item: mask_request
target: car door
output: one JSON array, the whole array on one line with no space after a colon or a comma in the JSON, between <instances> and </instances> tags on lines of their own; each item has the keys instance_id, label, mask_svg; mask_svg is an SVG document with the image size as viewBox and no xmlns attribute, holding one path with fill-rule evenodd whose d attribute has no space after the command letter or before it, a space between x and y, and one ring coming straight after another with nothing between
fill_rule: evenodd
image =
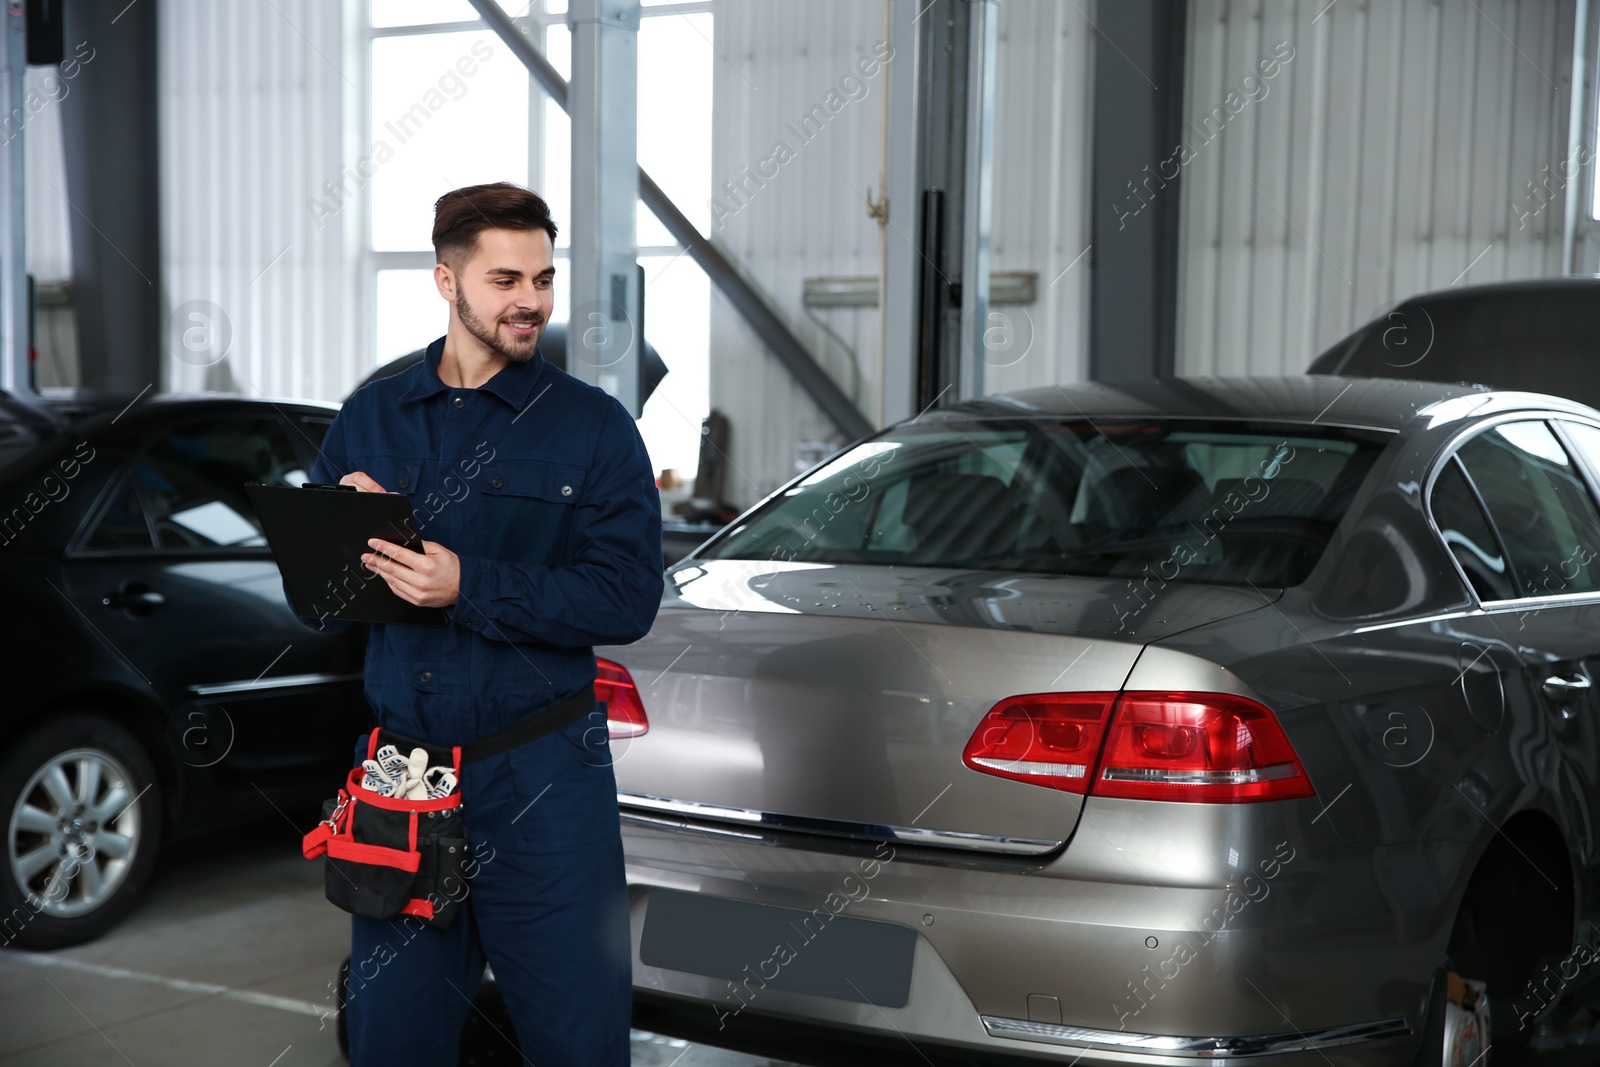
<instances>
[{"instance_id":1,"label":"car door","mask_svg":"<svg viewBox=\"0 0 1600 1067\"><path fill-rule=\"evenodd\" d=\"M1545 420L1519 419L1496 423L1461 443L1455 454L1490 519L1515 587L1511 597L1483 604L1508 644L1516 649L1523 682L1540 712L1529 722L1512 724L1511 750L1522 762L1522 777L1550 788L1566 818L1568 839L1586 865L1594 862L1596 824L1600 815L1600 697L1594 682L1600 675L1600 513L1587 476L1567 442Z\"/></svg>"},{"instance_id":2,"label":"car door","mask_svg":"<svg viewBox=\"0 0 1600 1067\"><path fill-rule=\"evenodd\" d=\"M213 775L222 787L247 794L301 784L325 786L346 765L354 738L370 715L361 694L362 630L346 634L319 634L297 621L284 599L280 576L242 487L247 482L296 486L307 478L304 456L294 448L278 415L264 411L183 421L158 434L120 475L69 552L64 574L68 596L112 648L144 676L172 711L169 740L184 763Z\"/></svg>"}]
</instances>

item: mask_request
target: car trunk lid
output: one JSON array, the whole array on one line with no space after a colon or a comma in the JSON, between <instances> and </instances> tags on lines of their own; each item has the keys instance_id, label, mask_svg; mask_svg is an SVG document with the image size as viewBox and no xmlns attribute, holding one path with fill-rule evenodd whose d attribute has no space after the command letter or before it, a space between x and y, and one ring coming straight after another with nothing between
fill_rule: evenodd
<instances>
[{"instance_id":1,"label":"car trunk lid","mask_svg":"<svg viewBox=\"0 0 1600 1067\"><path fill-rule=\"evenodd\" d=\"M1111 578L1022 575L972 570L713 560L691 562L674 570L652 634L636 644L596 651L630 670L650 719L647 735L613 743L620 801L629 811L1022 854L1050 852L1069 838L1082 806L1078 795L978 773L963 765L961 755L979 720L1000 699L1024 693L1119 690L1144 644L1195 626L1266 606L1279 591Z\"/></svg>"}]
</instances>

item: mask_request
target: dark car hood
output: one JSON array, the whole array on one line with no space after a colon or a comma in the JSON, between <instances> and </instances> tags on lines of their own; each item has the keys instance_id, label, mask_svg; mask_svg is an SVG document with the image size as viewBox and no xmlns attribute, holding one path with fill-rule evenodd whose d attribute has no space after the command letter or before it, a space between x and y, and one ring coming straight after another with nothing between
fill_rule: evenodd
<instances>
[{"instance_id":1,"label":"dark car hood","mask_svg":"<svg viewBox=\"0 0 1600 1067\"><path fill-rule=\"evenodd\" d=\"M1490 285L1424 294L1409 298L1324 351L1309 365L1310 374L1464 383L1560 396L1595 408L1600 399L1600 277L1569 277Z\"/></svg>"}]
</instances>

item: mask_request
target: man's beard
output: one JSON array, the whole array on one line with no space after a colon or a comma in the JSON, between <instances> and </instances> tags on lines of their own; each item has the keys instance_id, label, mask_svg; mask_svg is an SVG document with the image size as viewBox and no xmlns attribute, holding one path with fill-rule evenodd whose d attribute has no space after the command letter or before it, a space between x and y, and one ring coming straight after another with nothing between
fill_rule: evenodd
<instances>
[{"instance_id":1,"label":"man's beard","mask_svg":"<svg viewBox=\"0 0 1600 1067\"><path fill-rule=\"evenodd\" d=\"M533 358L542 333L541 329L525 337L510 335L503 342L497 335L498 324L492 326L476 313L466 299L465 294L460 293L456 303L457 315L468 332L492 351L504 358L517 362L527 362ZM537 325L544 323L542 317L535 315L501 320L511 322L531 322Z\"/></svg>"}]
</instances>

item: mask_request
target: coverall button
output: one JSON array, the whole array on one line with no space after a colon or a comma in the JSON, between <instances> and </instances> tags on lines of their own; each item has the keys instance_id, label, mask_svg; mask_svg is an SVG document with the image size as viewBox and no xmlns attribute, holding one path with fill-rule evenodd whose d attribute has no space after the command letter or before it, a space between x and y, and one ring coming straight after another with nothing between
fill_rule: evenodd
<instances>
[{"instance_id":1,"label":"coverall button","mask_svg":"<svg viewBox=\"0 0 1600 1067\"><path fill-rule=\"evenodd\" d=\"M399 488L406 488L410 485L410 481L409 477L402 477L398 483Z\"/></svg>"},{"instance_id":2,"label":"coverall button","mask_svg":"<svg viewBox=\"0 0 1600 1067\"><path fill-rule=\"evenodd\" d=\"M495 476L490 483L491 487L500 488L503 483L503 479L499 476Z\"/></svg>"},{"instance_id":3,"label":"coverall button","mask_svg":"<svg viewBox=\"0 0 1600 1067\"><path fill-rule=\"evenodd\" d=\"M464 403L464 399L459 396L454 398L453 404L457 408L461 408Z\"/></svg>"},{"instance_id":4,"label":"coverall button","mask_svg":"<svg viewBox=\"0 0 1600 1067\"><path fill-rule=\"evenodd\" d=\"M572 492L572 488L571 485L563 485L561 489L562 496L570 496Z\"/></svg>"},{"instance_id":5,"label":"coverall button","mask_svg":"<svg viewBox=\"0 0 1600 1067\"><path fill-rule=\"evenodd\" d=\"M432 678L432 673L429 671L424 671L419 674L419 681L426 683L430 682Z\"/></svg>"}]
</instances>

